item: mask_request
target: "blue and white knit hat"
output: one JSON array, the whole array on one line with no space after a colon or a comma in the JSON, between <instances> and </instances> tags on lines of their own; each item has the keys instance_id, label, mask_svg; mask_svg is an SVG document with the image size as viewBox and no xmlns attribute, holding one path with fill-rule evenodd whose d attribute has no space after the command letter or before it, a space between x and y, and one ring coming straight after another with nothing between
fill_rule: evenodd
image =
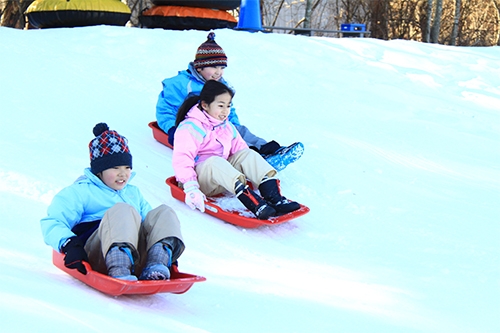
<instances>
[{"instance_id":1,"label":"blue and white knit hat","mask_svg":"<svg viewBox=\"0 0 500 333\"><path fill-rule=\"evenodd\" d=\"M93 132L96 138L89 142L89 146L91 171L96 175L104 170L118 166L126 165L132 167L132 155L127 144L128 142L126 138L120 135L115 131L110 130L107 124L103 123L99 123L94 127Z\"/></svg>"},{"instance_id":2,"label":"blue and white knit hat","mask_svg":"<svg viewBox=\"0 0 500 333\"><path fill-rule=\"evenodd\" d=\"M206 41L198 47L195 58L194 63L194 68L199 69L197 68L211 67L222 66L227 67L227 57L224 51L215 41L215 32L210 32L207 37Z\"/></svg>"}]
</instances>

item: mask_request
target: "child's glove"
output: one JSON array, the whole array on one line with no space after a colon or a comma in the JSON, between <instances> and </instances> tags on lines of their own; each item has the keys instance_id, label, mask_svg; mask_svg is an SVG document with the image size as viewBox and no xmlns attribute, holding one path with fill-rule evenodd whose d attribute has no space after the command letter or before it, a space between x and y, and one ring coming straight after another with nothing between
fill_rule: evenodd
<instances>
[{"instance_id":1,"label":"child's glove","mask_svg":"<svg viewBox=\"0 0 500 333\"><path fill-rule=\"evenodd\" d=\"M206 196L199 190L199 184L195 181L190 181L184 184L185 199L185 203L192 209L197 209L204 213L205 207L204 201L206 200Z\"/></svg>"},{"instance_id":2,"label":"child's glove","mask_svg":"<svg viewBox=\"0 0 500 333\"><path fill-rule=\"evenodd\" d=\"M168 143L173 146L174 142L174 136L176 129L176 127L174 126L172 127L167 131L168 139Z\"/></svg>"},{"instance_id":3,"label":"child's glove","mask_svg":"<svg viewBox=\"0 0 500 333\"><path fill-rule=\"evenodd\" d=\"M273 154L277 152L277 150L281 148L280 144L273 140L261 146L261 147L258 151L261 155L265 156Z\"/></svg>"},{"instance_id":4,"label":"child's glove","mask_svg":"<svg viewBox=\"0 0 500 333\"><path fill-rule=\"evenodd\" d=\"M67 268L73 269L77 269L81 273L85 275L88 273L85 267L82 262L84 261L88 262L88 257L86 252L84 249L84 244L80 239L74 236L69 238L61 248L63 253L65 254L64 263Z\"/></svg>"}]
</instances>

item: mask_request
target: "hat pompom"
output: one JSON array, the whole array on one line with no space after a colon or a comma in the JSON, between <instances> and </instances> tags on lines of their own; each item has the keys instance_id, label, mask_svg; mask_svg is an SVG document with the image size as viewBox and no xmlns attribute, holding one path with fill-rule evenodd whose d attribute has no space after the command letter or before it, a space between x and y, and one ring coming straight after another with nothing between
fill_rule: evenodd
<instances>
[{"instance_id":1,"label":"hat pompom","mask_svg":"<svg viewBox=\"0 0 500 333\"><path fill-rule=\"evenodd\" d=\"M97 123L93 129L93 133L96 137L99 136L106 131L110 130L109 129L108 125L105 123Z\"/></svg>"},{"instance_id":2,"label":"hat pompom","mask_svg":"<svg viewBox=\"0 0 500 333\"><path fill-rule=\"evenodd\" d=\"M215 41L215 34L214 32L210 32L207 36L207 42L210 41Z\"/></svg>"}]
</instances>

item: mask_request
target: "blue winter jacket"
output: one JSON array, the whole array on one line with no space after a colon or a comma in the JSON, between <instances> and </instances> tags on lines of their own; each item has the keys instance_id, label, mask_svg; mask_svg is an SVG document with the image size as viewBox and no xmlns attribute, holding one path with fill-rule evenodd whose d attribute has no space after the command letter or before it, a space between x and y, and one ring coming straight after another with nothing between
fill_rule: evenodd
<instances>
[{"instance_id":1,"label":"blue winter jacket","mask_svg":"<svg viewBox=\"0 0 500 333\"><path fill-rule=\"evenodd\" d=\"M156 117L159 127L167 133L170 128L175 126L175 122L178 109L187 97L194 94L199 95L205 82L204 78L196 72L193 66L193 63L190 63L188 69L183 71L179 71L177 76L166 79L162 81L163 89L159 95L156 110ZM230 122L237 126L241 125L240 123L234 107L231 107L230 113L228 118ZM222 77L219 81L229 86L229 85ZM235 90L231 87L230 87L233 91Z\"/></svg>"},{"instance_id":2,"label":"blue winter jacket","mask_svg":"<svg viewBox=\"0 0 500 333\"><path fill-rule=\"evenodd\" d=\"M85 230L86 228L85 222L89 227L94 224L96 229L98 224L103 217L106 211L117 203L127 203L134 207L144 220L147 214L152 208L149 203L145 200L137 187L133 185L128 184L121 190L115 190L107 186L96 176L90 171L90 167L84 170L84 175L79 178L71 185L61 190L53 199L47 211L47 216L40 221L43 236L45 243L53 247L55 250L60 251L62 245L67 239L76 235L74 229ZM130 180L136 175L132 173Z\"/></svg>"}]
</instances>

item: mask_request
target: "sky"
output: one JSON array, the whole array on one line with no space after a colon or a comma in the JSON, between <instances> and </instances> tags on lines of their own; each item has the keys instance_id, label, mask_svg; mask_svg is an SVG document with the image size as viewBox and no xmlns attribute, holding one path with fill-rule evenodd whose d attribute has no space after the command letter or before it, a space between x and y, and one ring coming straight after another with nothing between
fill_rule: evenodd
<instances>
[{"instance_id":1,"label":"sky","mask_svg":"<svg viewBox=\"0 0 500 333\"><path fill-rule=\"evenodd\" d=\"M283 224L245 230L189 208L172 197L164 179L173 175L171 150L154 140L148 122L155 120L155 107L162 80L186 69L208 32L99 26L24 31L0 27L0 111L0 211L0 329L5 332L153 332L222 333L363 332L487 333L500 332L500 86L500 47L454 47L400 40L385 41L367 38L327 38L216 29L216 40L229 57L224 77L236 88L234 103L241 122L261 137L287 145L300 140L305 146L304 156L279 174L283 195L308 206L311 213ZM179 260L179 271L206 277L185 293L111 297L94 290L56 268L51 261L52 249L43 242L39 222L55 194L78 178L89 165L88 142L93 139L92 128L101 121L128 138L136 174L131 184L137 185L153 207L166 203L178 213L187 249Z\"/></svg>"}]
</instances>

